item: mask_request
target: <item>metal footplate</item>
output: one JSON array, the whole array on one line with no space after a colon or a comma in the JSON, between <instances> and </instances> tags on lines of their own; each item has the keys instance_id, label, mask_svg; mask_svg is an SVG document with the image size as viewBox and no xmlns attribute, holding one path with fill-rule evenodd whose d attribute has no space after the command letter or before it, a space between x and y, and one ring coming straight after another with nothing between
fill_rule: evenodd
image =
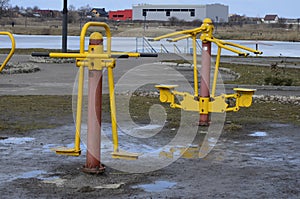
<instances>
[{"instance_id":1,"label":"metal footplate","mask_svg":"<svg viewBox=\"0 0 300 199\"><path fill-rule=\"evenodd\" d=\"M57 152L55 153L61 155L75 156L79 156L81 154L81 150L77 150L74 148L58 147L60 148L54 148L50 150Z\"/></svg>"},{"instance_id":2,"label":"metal footplate","mask_svg":"<svg viewBox=\"0 0 300 199\"><path fill-rule=\"evenodd\" d=\"M112 154L112 158L119 159L131 160L135 160L139 158L137 157L141 154L137 153L133 153L124 151L117 151L110 153Z\"/></svg>"}]
</instances>

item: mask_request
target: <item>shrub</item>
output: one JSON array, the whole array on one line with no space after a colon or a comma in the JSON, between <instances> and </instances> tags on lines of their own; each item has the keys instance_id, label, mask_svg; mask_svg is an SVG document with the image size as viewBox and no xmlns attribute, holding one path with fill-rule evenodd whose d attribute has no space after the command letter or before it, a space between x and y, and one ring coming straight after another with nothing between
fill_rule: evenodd
<instances>
[{"instance_id":1,"label":"shrub","mask_svg":"<svg viewBox=\"0 0 300 199\"><path fill-rule=\"evenodd\" d=\"M290 78L281 77L275 76L276 77L272 76L268 76L270 77L266 77L264 80L266 85L282 86L291 86L293 82L294 81Z\"/></svg>"}]
</instances>

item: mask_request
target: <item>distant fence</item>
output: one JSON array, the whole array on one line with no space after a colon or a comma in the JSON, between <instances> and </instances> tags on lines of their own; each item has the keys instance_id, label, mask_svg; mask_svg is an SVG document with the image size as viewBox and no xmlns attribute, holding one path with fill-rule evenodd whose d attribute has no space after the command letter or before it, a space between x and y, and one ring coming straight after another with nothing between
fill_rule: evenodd
<instances>
[{"instance_id":1,"label":"distant fence","mask_svg":"<svg viewBox=\"0 0 300 199\"><path fill-rule=\"evenodd\" d=\"M164 53L170 53L183 54L181 53L191 54L194 52L193 51L190 38L188 39L179 43L170 42L163 40L161 41L149 42L147 37L137 37L136 40L136 52L159 53L157 52ZM197 41L197 54L201 54L202 49L200 44L198 40Z\"/></svg>"}]
</instances>

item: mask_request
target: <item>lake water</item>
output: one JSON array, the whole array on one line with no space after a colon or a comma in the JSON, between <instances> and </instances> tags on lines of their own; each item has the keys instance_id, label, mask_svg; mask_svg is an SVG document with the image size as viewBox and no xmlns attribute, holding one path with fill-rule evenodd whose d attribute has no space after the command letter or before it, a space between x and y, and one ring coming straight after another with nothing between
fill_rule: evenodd
<instances>
[{"instance_id":1,"label":"lake water","mask_svg":"<svg viewBox=\"0 0 300 199\"><path fill-rule=\"evenodd\" d=\"M37 35L14 35L16 42L16 48L39 48L56 49L60 49L62 45L62 40L61 36ZM258 48L262 51L264 56L274 56L295 57L299 57L300 42L292 42L270 41L260 41ZM149 47L146 43L142 38L130 37L112 37L112 50L117 51L148 52ZM154 49L159 53L164 46L169 52L175 52L190 53L192 45L190 38L189 40L183 40L173 43L164 40L156 42L149 42L153 49ZM68 36L68 43L67 47L71 50L79 50L79 36ZM10 40L7 36L0 35L0 48L10 48L11 45ZM233 42L247 46L255 49L255 42L251 41L231 40ZM222 50L222 55L234 55L234 54L226 50ZM216 54L217 50L217 46L213 45L212 50L212 54ZM85 45L87 50L88 40L88 36L85 40ZM201 41L198 42L201 44ZM174 43L176 46L175 48Z\"/></svg>"}]
</instances>

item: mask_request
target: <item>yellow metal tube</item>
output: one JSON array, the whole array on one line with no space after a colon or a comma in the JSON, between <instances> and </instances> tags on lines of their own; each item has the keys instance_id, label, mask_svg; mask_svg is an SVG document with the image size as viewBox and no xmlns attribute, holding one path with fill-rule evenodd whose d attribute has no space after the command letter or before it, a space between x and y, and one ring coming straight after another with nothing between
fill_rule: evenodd
<instances>
[{"instance_id":1,"label":"yellow metal tube","mask_svg":"<svg viewBox=\"0 0 300 199\"><path fill-rule=\"evenodd\" d=\"M76 119L76 125L75 142L75 151L80 151L80 143L81 127L82 109L83 96L84 78L84 66L80 66L79 69L78 86L77 106Z\"/></svg>"},{"instance_id":2,"label":"yellow metal tube","mask_svg":"<svg viewBox=\"0 0 300 199\"><path fill-rule=\"evenodd\" d=\"M85 52L83 53L49 53L49 57L56 58L90 58L94 58L109 59L113 55L117 56L128 55L128 57L140 57L141 55L140 53L124 52L111 52L111 54L99 53L101 54L97 53L92 54L90 53Z\"/></svg>"},{"instance_id":3,"label":"yellow metal tube","mask_svg":"<svg viewBox=\"0 0 300 199\"><path fill-rule=\"evenodd\" d=\"M262 54L262 52L248 47L234 43L220 40L219 39L220 43L221 43L225 45L228 45L243 49L247 51L252 52L256 54Z\"/></svg>"},{"instance_id":4,"label":"yellow metal tube","mask_svg":"<svg viewBox=\"0 0 300 199\"><path fill-rule=\"evenodd\" d=\"M130 57L140 57L140 53L125 52L111 52L111 55L120 56L124 55L128 55Z\"/></svg>"},{"instance_id":5,"label":"yellow metal tube","mask_svg":"<svg viewBox=\"0 0 300 199\"><path fill-rule=\"evenodd\" d=\"M87 30L90 26L97 26L104 27L106 32L107 42L107 52L110 56L111 50L111 32L109 27L106 23L100 22L87 22L83 27L80 36L80 54L82 54L84 53L85 43L85 37Z\"/></svg>"},{"instance_id":6,"label":"yellow metal tube","mask_svg":"<svg viewBox=\"0 0 300 199\"><path fill-rule=\"evenodd\" d=\"M212 21L210 19L206 18L203 22L204 22L200 27L192 29L187 30L179 31L172 33L171 33L157 37L156 37L150 40L154 41L158 41L162 39L167 38L173 37L179 35L184 35L188 34L190 36L192 35L196 35L202 32L205 32L208 36L212 34L213 28L211 28L212 26ZM181 39L187 38L186 36L182 36L182 38L178 38L177 41Z\"/></svg>"},{"instance_id":7,"label":"yellow metal tube","mask_svg":"<svg viewBox=\"0 0 300 199\"><path fill-rule=\"evenodd\" d=\"M213 38L207 38L207 42L208 41L214 42L217 46L225 49L235 53L241 55L247 56L249 54L244 52L243 52L233 48L227 46L221 42L220 41L220 40Z\"/></svg>"},{"instance_id":8,"label":"yellow metal tube","mask_svg":"<svg viewBox=\"0 0 300 199\"><path fill-rule=\"evenodd\" d=\"M198 97L198 76L197 61L197 54L196 39L196 35L194 35L192 36L193 46L193 59L194 69L193 67L194 75L194 96L197 97Z\"/></svg>"},{"instance_id":9,"label":"yellow metal tube","mask_svg":"<svg viewBox=\"0 0 300 199\"><path fill-rule=\"evenodd\" d=\"M118 152L118 136L117 127L116 110L115 97L114 86L114 82L113 69L112 67L108 67L108 82L109 86L110 104L111 113L112 131L113 146L113 150L114 152Z\"/></svg>"},{"instance_id":10,"label":"yellow metal tube","mask_svg":"<svg viewBox=\"0 0 300 199\"><path fill-rule=\"evenodd\" d=\"M0 72L1 72L8 62L13 55L15 50L15 40L13 35L9 32L0 32L0 35L8 35L10 39L12 44L11 49L8 55L0 67Z\"/></svg>"},{"instance_id":11,"label":"yellow metal tube","mask_svg":"<svg viewBox=\"0 0 300 199\"><path fill-rule=\"evenodd\" d=\"M215 95L215 94L217 82L218 73L220 61L221 53L221 47L218 47L218 50L216 60L214 75L214 78L212 88L211 97L213 97L214 99Z\"/></svg>"},{"instance_id":12,"label":"yellow metal tube","mask_svg":"<svg viewBox=\"0 0 300 199\"><path fill-rule=\"evenodd\" d=\"M207 38L207 40L215 43L220 47L235 53L241 55L246 56L249 54L244 52L243 52L231 47L228 47L230 46L234 46L234 47L242 49L247 51L252 52L256 54L262 54L262 52L246 47L241 45L230 42L226 42L218 39L212 38ZM228 45L229 45L229 46L225 46Z\"/></svg>"},{"instance_id":13,"label":"yellow metal tube","mask_svg":"<svg viewBox=\"0 0 300 199\"><path fill-rule=\"evenodd\" d=\"M150 40L154 41L158 41L165 38L169 38L179 35L185 34L194 35L199 33L203 31L203 28L199 27L200 28L197 28L189 30L185 30L172 33L171 33L157 37L156 37Z\"/></svg>"},{"instance_id":14,"label":"yellow metal tube","mask_svg":"<svg viewBox=\"0 0 300 199\"><path fill-rule=\"evenodd\" d=\"M110 58L110 55L106 54L98 54L94 53L96 54L86 53L49 53L49 57L56 58L101 58L106 59Z\"/></svg>"},{"instance_id":15,"label":"yellow metal tube","mask_svg":"<svg viewBox=\"0 0 300 199\"><path fill-rule=\"evenodd\" d=\"M189 38L192 36L189 34L187 35L182 36L175 38L167 40L170 42L176 42L183 39Z\"/></svg>"}]
</instances>

